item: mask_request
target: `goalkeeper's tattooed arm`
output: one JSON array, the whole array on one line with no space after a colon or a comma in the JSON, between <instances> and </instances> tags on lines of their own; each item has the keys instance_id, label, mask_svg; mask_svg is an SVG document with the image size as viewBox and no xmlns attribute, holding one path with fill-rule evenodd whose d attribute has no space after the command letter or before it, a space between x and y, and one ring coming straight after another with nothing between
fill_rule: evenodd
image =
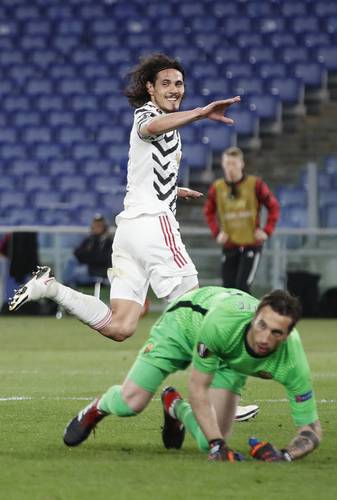
<instances>
[{"instance_id":1,"label":"goalkeeper's tattooed arm","mask_svg":"<svg viewBox=\"0 0 337 500\"><path fill-rule=\"evenodd\" d=\"M310 453L316 449L319 445L322 438L322 431L319 419L317 421L309 425L304 426L300 428L298 433L288 446L286 447L285 451L288 452L292 460L299 459Z\"/></svg>"}]
</instances>

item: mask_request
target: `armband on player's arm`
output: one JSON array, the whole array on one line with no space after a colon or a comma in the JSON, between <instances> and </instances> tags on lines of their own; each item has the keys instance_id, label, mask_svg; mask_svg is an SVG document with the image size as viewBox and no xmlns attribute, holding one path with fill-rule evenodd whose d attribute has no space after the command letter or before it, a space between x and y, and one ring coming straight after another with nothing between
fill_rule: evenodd
<instances>
[{"instance_id":1,"label":"armband on player's arm","mask_svg":"<svg viewBox=\"0 0 337 500\"><path fill-rule=\"evenodd\" d=\"M288 453L292 460L300 459L301 458L315 450L319 446L322 436L322 432L320 423L321 422L317 421L313 423L299 428L299 432L287 447L281 451Z\"/></svg>"}]
</instances>

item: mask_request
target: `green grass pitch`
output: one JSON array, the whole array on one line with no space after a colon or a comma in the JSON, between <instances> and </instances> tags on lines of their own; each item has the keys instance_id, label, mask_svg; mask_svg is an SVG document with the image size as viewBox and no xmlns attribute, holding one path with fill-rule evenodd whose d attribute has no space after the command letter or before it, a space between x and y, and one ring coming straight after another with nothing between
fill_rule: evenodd
<instances>
[{"instance_id":1,"label":"green grass pitch","mask_svg":"<svg viewBox=\"0 0 337 500\"><path fill-rule=\"evenodd\" d=\"M20 500L151 499L250 499L337 499L337 451L336 428L337 393L337 320L303 320L299 327L312 370L320 417L324 432L324 440L319 450L302 460L289 464L265 464L248 459L243 463L209 463L206 456L198 451L191 437L187 436L182 450L165 450L161 443L160 431L162 412L158 394L143 414L135 418L108 417L99 425L95 437L91 436L81 447L69 449L63 445L62 436L64 427L71 418L95 396L114 384L122 382L155 317L151 314L141 320L136 336L119 345L105 339L77 321L67 317L59 321L50 317L28 318L14 315L0 317L1 360L0 393L1 431L0 450L0 498ZM235 424L231 445L243 452L248 451L247 440L252 435L270 439L275 445L283 447L295 434L283 388L271 381L250 379L243 397L243 403L258 402L262 410L253 422ZM186 396L187 371L170 376L169 382L178 386Z\"/></svg>"}]
</instances>

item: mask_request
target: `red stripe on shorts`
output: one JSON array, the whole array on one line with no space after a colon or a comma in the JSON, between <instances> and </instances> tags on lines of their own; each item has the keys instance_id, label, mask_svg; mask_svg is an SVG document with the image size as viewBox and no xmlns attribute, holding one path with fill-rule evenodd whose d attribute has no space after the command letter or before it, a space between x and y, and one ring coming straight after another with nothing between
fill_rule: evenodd
<instances>
[{"instance_id":1,"label":"red stripe on shorts","mask_svg":"<svg viewBox=\"0 0 337 500\"><path fill-rule=\"evenodd\" d=\"M177 248L174 236L170 222L167 216L159 216L159 218L166 245L172 252L173 258L176 263L178 267L182 268L188 262L185 258L181 253L181 251Z\"/></svg>"}]
</instances>

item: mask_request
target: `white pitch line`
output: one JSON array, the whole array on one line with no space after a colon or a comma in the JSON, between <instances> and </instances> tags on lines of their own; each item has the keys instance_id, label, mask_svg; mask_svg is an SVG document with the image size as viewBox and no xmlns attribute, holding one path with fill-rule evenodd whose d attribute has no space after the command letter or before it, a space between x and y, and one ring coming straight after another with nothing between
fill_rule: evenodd
<instances>
[{"instance_id":1,"label":"white pitch line","mask_svg":"<svg viewBox=\"0 0 337 500\"><path fill-rule=\"evenodd\" d=\"M12 396L8 397L0 397L0 402L17 401L31 401L35 400L42 401L65 401L69 400L80 401L90 401L94 399L94 397L77 397L73 396L67 397L58 396L52 397L47 397L43 396L39 397L21 396ZM279 399L257 399L253 402L260 403L288 403L288 399L284 398ZM331 399L322 399L317 401L317 403L322 404L336 404L337 400ZM153 401L161 401L161 398L153 398Z\"/></svg>"}]
</instances>

